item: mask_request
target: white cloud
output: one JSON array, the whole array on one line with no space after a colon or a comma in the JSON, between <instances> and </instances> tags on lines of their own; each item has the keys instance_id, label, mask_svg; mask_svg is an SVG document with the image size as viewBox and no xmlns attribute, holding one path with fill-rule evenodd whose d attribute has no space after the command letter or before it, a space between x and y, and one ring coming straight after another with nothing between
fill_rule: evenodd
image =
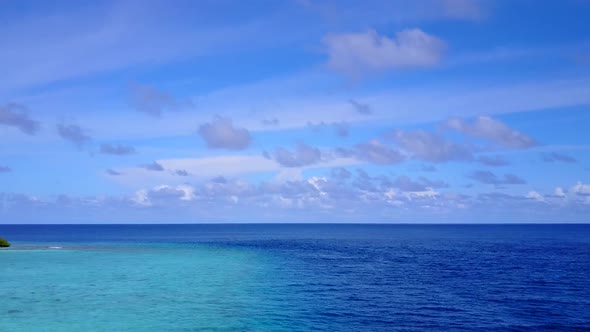
<instances>
[{"instance_id":1,"label":"white cloud","mask_svg":"<svg viewBox=\"0 0 590 332\"><path fill-rule=\"evenodd\" d=\"M327 185L328 181L325 177L311 177L307 179L307 182L317 190L319 195L325 197L329 195L330 194L326 192L322 189Z\"/></svg>"},{"instance_id":2,"label":"white cloud","mask_svg":"<svg viewBox=\"0 0 590 332\"><path fill-rule=\"evenodd\" d=\"M132 197L131 196L131 201L132 201L138 205L143 206L150 206L151 204L148 197L148 191L144 189L143 189L136 191Z\"/></svg>"},{"instance_id":3,"label":"white cloud","mask_svg":"<svg viewBox=\"0 0 590 332\"><path fill-rule=\"evenodd\" d=\"M322 156L320 150L301 142L297 144L296 150L292 152L282 148L277 148L273 155L274 160L281 165L285 167L300 167L315 164L321 161Z\"/></svg>"},{"instance_id":4,"label":"white cloud","mask_svg":"<svg viewBox=\"0 0 590 332\"><path fill-rule=\"evenodd\" d=\"M412 188L408 191L392 186L381 176L372 176L358 171L355 179L372 182L372 186L358 186L356 181L343 182L319 176L279 183L262 182L258 184L239 180L211 180L192 185L182 184L170 184L153 186L149 189L136 190L132 195L119 197L75 197L61 196L54 198L38 198L25 195L0 193L0 199L4 204L0 216L24 222L45 221L47 216L55 216L51 211L71 211L76 218L86 215L94 216L93 222L107 216L125 217L125 221L145 222L148 215L151 222L159 222L173 212L177 222L194 221L195 217L238 222L245 221L253 214L269 217L261 221L294 221L303 216L311 217L315 222L327 214L339 220L352 215L351 221L365 221L368 216L389 222L401 221L408 222L417 220L428 221L445 221L434 216L447 215L455 221L477 220L482 221L506 221L507 216L529 217L524 221L551 221L559 220L585 221L590 203L587 195L577 199L565 200L531 191L525 195L512 195L498 191L475 195L460 194L449 189L439 192L431 188ZM398 218L384 218L384 213ZM149 214L137 211L149 209ZM541 200L548 204L537 204Z\"/></svg>"},{"instance_id":5,"label":"white cloud","mask_svg":"<svg viewBox=\"0 0 590 332\"><path fill-rule=\"evenodd\" d=\"M250 145L252 138L248 130L244 128L234 126L232 120L228 118L216 117L212 122L203 124L199 127L198 134L206 141L208 148L220 149L241 150L246 148Z\"/></svg>"},{"instance_id":6,"label":"white cloud","mask_svg":"<svg viewBox=\"0 0 590 332\"><path fill-rule=\"evenodd\" d=\"M367 71L397 68L431 67L440 63L447 45L438 38L428 34L419 29L407 29L396 33L395 38L380 35L372 30L361 33L353 33L333 34L326 36L324 40L329 56L328 65L335 70L356 76Z\"/></svg>"},{"instance_id":7,"label":"white cloud","mask_svg":"<svg viewBox=\"0 0 590 332\"><path fill-rule=\"evenodd\" d=\"M529 191L525 197L536 201L543 202L545 201L544 196L539 193L536 191Z\"/></svg>"},{"instance_id":8,"label":"white cloud","mask_svg":"<svg viewBox=\"0 0 590 332\"><path fill-rule=\"evenodd\" d=\"M135 192L131 197L131 201L138 205L146 207L150 207L155 205L174 206L175 202L181 201L183 202L192 201L197 198L195 188L186 184L174 186L168 185L158 185L149 190L147 189L142 189Z\"/></svg>"},{"instance_id":9,"label":"white cloud","mask_svg":"<svg viewBox=\"0 0 590 332\"><path fill-rule=\"evenodd\" d=\"M579 195L586 196L590 196L590 184L585 184L579 181L571 188L571 190L572 192Z\"/></svg>"},{"instance_id":10,"label":"white cloud","mask_svg":"<svg viewBox=\"0 0 590 332\"><path fill-rule=\"evenodd\" d=\"M554 195L557 197L565 197L566 195L566 194L563 188L559 187L556 187L554 191Z\"/></svg>"},{"instance_id":11,"label":"white cloud","mask_svg":"<svg viewBox=\"0 0 590 332\"><path fill-rule=\"evenodd\" d=\"M435 199L441 194L431 188L427 188L426 190L422 191L409 192L405 192L403 193L409 200L417 198L426 198Z\"/></svg>"},{"instance_id":12,"label":"white cloud","mask_svg":"<svg viewBox=\"0 0 590 332\"><path fill-rule=\"evenodd\" d=\"M181 200L186 201L190 201L195 199L196 197L195 192L195 188L189 185L184 184L182 185L176 186L176 190L183 192L183 194L180 198Z\"/></svg>"}]
</instances>

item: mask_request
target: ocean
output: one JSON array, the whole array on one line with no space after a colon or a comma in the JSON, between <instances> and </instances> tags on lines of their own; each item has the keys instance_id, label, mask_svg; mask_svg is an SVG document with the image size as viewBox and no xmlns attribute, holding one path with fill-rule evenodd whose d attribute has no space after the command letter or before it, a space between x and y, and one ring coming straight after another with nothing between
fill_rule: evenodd
<instances>
[{"instance_id":1,"label":"ocean","mask_svg":"<svg viewBox=\"0 0 590 332\"><path fill-rule=\"evenodd\" d=\"M590 330L590 225L473 225L279 224L217 225L0 225L0 236L12 241L13 247L0 250L0 331L425 331L495 331Z\"/></svg>"}]
</instances>

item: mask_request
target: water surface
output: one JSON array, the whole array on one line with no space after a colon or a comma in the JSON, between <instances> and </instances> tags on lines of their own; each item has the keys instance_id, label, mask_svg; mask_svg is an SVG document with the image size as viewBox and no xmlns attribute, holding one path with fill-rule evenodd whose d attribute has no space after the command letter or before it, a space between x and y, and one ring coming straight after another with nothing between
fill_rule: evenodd
<instances>
[{"instance_id":1,"label":"water surface","mask_svg":"<svg viewBox=\"0 0 590 332\"><path fill-rule=\"evenodd\" d=\"M199 331L203 330L252 331L356 330L369 331L459 330L472 331L507 329L520 330L569 330L590 328L590 225L252 225L27 225L0 225L0 234L14 243L12 248L0 251L0 331Z\"/></svg>"}]
</instances>

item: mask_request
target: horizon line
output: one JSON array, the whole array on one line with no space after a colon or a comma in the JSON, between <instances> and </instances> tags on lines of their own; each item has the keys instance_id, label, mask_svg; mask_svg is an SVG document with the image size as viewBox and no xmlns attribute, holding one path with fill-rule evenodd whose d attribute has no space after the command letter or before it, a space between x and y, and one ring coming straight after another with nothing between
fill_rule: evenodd
<instances>
[{"instance_id":1,"label":"horizon line","mask_svg":"<svg viewBox=\"0 0 590 332\"><path fill-rule=\"evenodd\" d=\"M567 222L563 223L555 222L522 222L496 223L492 222L480 223L467 223L463 222L453 223L430 223L418 222L414 223L402 222L398 223L382 222L369 222L365 223L357 222L287 222L284 223L280 222L221 222L217 223L213 222L195 223L22 223L18 224L10 223L0 223L0 226L45 226L49 225L60 226L82 226L86 225L90 226L111 225L109 226L118 225L139 225L137 226L146 225L162 226L167 225L475 225L473 226L482 225L590 225L590 221L588 222Z\"/></svg>"}]
</instances>

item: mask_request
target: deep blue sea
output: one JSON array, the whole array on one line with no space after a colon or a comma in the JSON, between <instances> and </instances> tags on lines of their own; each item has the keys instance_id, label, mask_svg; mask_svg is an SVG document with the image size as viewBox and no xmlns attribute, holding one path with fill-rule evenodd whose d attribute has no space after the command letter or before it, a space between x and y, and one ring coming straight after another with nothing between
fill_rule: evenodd
<instances>
[{"instance_id":1,"label":"deep blue sea","mask_svg":"<svg viewBox=\"0 0 590 332\"><path fill-rule=\"evenodd\" d=\"M333 224L243 225L0 225L0 235L12 242L13 248L0 250L0 331L424 331L495 331L590 330L590 225L337 225Z\"/></svg>"}]
</instances>

